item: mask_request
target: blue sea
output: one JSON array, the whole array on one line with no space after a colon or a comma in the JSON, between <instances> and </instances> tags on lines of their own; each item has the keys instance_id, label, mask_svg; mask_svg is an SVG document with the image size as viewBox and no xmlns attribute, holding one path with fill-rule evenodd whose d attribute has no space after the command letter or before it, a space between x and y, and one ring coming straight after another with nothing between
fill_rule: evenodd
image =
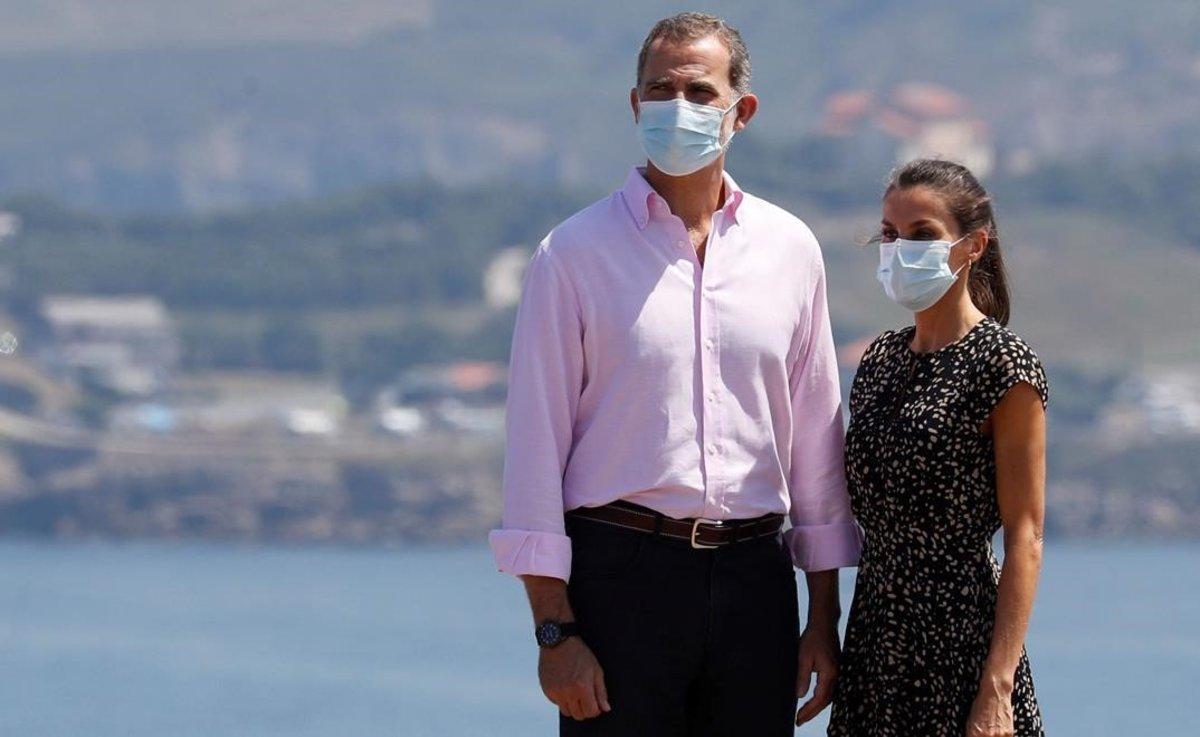
<instances>
[{"instance_id":1,"label":"blue sea","mask_svg":"<svg viewBox=\"0 0 1200 737\"><path fill-rule=\"evenodd\" d=\"M0 550L0 735L24 737L347 737L380 735L521 737L556 734L556 713L537 690L530 620L520 585L494 572L485 548L398 550L297 549L155 544L6 542ZM1195 737L1200 728L1200 547L1094 546L1056 544L1048 547L1043 581L1027 643L1050 737ZM798 734L824 734L825 718L799 729ZM847 570L842 593L849 595L853 572Z\"/></svg>"}]
</instances>

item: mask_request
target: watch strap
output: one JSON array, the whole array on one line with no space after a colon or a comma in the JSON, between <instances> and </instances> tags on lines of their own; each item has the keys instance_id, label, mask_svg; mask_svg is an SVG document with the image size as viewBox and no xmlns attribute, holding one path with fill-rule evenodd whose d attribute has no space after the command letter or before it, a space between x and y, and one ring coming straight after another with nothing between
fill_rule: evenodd
<instances>
[{"instance_id":1,"label":"watch strap","mask_svg":"<svg viewBox=\"0 0 1200 737\"><path fill-rule=\"evenodd\" d=\"M578 635L578 625L574 622L561 622L553 620L547 620L538 625L535 629L535 639L540 647L552 648L557 646L570 637ZM548 634L543 634L543 630L552 627L555 632L557 637L551 641Z\"/></svg>"}]
</instances>

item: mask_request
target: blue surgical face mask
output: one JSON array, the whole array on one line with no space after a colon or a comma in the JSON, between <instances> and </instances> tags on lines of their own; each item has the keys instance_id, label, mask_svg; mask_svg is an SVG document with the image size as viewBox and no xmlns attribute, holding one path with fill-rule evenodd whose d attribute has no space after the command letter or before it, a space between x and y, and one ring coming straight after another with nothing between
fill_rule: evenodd
<instances>
[{"instance_id":1,"label":"blue surgical face mask","mask_svg":"<svg viewBox=\"0 0 1200 737\"><path fill-rule=\"evenodd\" d=\"M922 311L934 305L952 286L967 262L954 271L950 270L948 262L951 248L967 237L963 237L953 242L943 241L916 241L900 239L880 244L880 260L876 275L888 297L914 312Z\"/></svg>"},{"instance_id":2,"label":"blue surgical face mask","mask_svg":"<svg viewBox=\"0 0 1200 737\"><path fill-rule=\"evenodd\" d=\"M694 103L678 98L660 101L640 101L637 128L640 141L650 162L663 173L673 176L684 176L695 172L714 161L724 152L733 136L732 130L726 140L721 140L722 124L727 113L736 107L737 101L725 109Z\"/></svg>"}]
</instances>

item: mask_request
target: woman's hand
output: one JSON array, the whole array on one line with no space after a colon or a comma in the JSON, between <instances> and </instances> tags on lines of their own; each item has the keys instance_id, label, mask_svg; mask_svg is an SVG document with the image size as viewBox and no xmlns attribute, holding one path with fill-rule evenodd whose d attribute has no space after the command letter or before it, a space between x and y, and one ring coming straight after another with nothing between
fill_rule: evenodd
<instances>
[{"instance_id":1,"label":"woman's hand","mask_svg":"<svg viewBox=\"0 0 1200 737\"><path fill-rule=\"evenodd\" d=\"M985 679L973 703L967 723L966 737L1014 737L1014 719L1012 705L1012 687L995 683Z\"/></svg>"}]
</instances>

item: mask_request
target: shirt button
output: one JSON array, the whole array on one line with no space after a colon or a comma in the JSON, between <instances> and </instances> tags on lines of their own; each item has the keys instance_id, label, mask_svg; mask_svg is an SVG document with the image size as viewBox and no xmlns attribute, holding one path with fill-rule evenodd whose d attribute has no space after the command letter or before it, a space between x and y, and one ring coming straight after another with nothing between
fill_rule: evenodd
<instances>
[{"instance_id":1,"label":"shirt button","mask_svg":"<svg viewBox=\"0 0 1200 737\"><path fill-rule=\"evenodd\" d=\"M705 340L705 345L709 350L713 350L715 346L715 341L711 338Z\"/></svg>"},{"instance_id":2,"label":"shirt button","mask_svg":"<svg viewBox=\"0 0 1200 737\"><path fill-rule=\"evenodd\" d=\"M711 402L716 402L717 398L717 394L715 391L711 391L708 396L708 400Z\"/></svg>"},{"instance_id":3,"label":"shirt button","mask_svg":"<svg viewBox=\"0 0 1200 737\"><path fill-rule=\"evenodd\" d=\"M715 455L718 451L718 446L714 444L710 444L708 448L710 455Z\"/></svg>"}]
</instances>

